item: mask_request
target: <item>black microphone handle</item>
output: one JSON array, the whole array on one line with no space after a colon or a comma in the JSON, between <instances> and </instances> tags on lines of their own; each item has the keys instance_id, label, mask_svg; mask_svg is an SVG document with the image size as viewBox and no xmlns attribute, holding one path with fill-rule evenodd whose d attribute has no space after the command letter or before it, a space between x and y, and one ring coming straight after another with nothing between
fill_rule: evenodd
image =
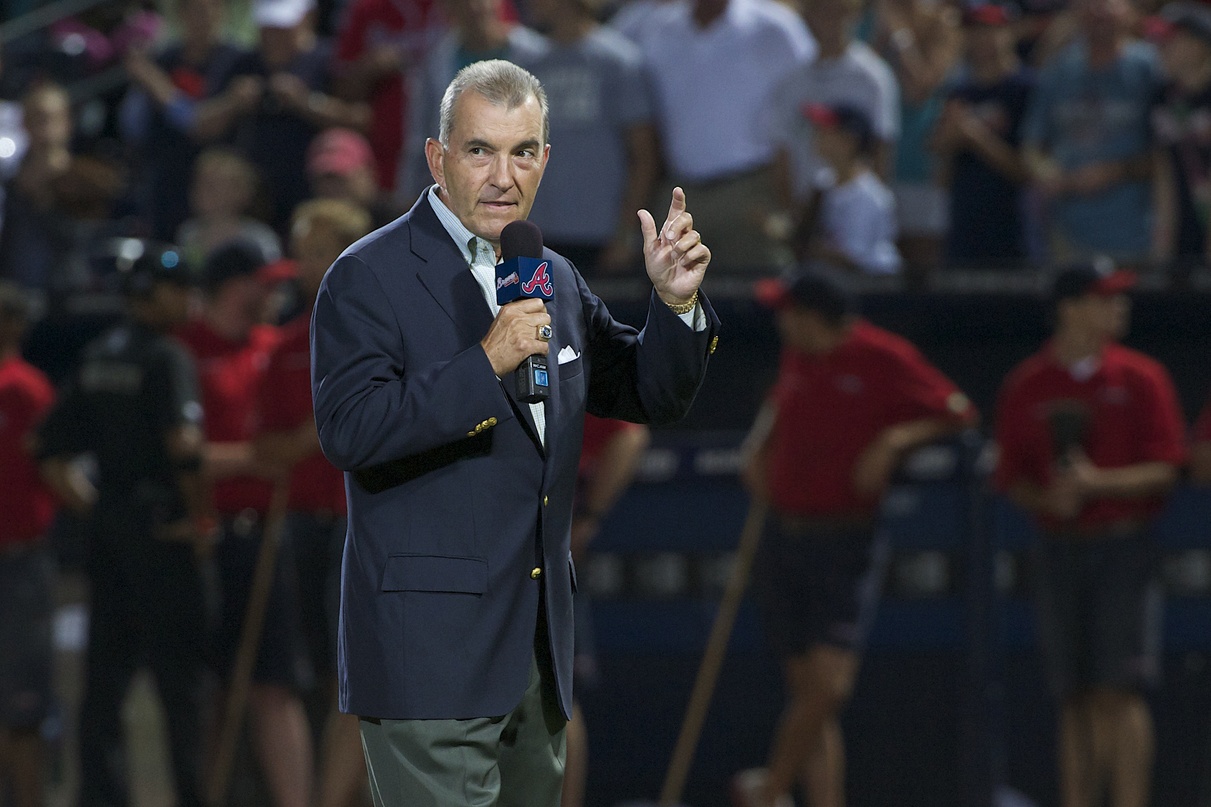
<instances>
[{"instance_id":1,"label":"black microphone handle","mask_svg":"<svg viewBox=\"0 0 1211 807\"><path fill-rule=\"evenodd\" d=\"M517 400L530 404L542 402L549 398L549 382L547 356L535 354L526 358L515 371L515 390Z\"/></svg>"}]
</instances>

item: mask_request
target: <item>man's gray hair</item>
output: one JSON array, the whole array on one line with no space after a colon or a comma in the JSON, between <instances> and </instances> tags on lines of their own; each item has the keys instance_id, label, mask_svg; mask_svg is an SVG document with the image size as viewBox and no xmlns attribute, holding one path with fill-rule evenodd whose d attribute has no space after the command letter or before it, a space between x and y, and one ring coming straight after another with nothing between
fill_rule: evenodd
<instances>
[{"instance_id":1,"label":"man's gray hair","mask_svg":"<svg viewBox=\"0 0 1211 807\"><path fill-rule=\"evenodd\" d=\"M511 109L521 106L532 96L537 99L541 109L542 119L542 145L546 145L549 139L549 111L546 93L538 79L526 70L508 61L496 59L473 63L458 72L445 91L440 107L439 142L448 148L450 133L453 127L454 107L459 97L466 91L476 92L490 102Z\"/></svg>"}]
</instances>

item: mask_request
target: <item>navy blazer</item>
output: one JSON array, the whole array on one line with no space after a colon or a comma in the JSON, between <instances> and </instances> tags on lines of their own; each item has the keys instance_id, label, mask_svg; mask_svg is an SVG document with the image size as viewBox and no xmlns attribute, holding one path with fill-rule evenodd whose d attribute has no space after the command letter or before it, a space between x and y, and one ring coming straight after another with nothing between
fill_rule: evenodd
<instances>
[{"instance_id":1,"label":"navy blazer","mask_svg":"<svg viewBox=\"0 0 1211 807\"><path fill-rule=\"evenodd\" d=\"M585 412L639 422L666 423L684 416L701 383L719 322L705 297L700 297L709 324L705 331L693 331L653 294L644 331L616 322L568 261L546 249L554 285L549 398L545 405L545 448L539 440L529 407L512 400L511 378L498 380L481 345L493 316L462 254L434 213L425 193L409 213L351 246L330 268L318 294L312 321L312 373L315 416L324 454L345 473L349 523L343 561L338 649L340 709L366 717L413 719L489 717L506 714L520 702L528 683L540 605L544 607L562 710L570 715L573 644L572 597L576 580L570 557L570 520ZM568 345L580 357L559 365L555 354Z\"/></svg>"}]
</instances>

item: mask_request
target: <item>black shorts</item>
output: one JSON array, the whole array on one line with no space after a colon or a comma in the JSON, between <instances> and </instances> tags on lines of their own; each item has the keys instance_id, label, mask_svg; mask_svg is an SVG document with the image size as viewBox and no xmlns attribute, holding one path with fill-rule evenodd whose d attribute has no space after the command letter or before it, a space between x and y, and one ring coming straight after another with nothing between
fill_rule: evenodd
<instances>
[{"instance_id":1,"label":"black shorts","mask_svg":"<svg viewBox=\"0 0 1211 807\"><path fill-rule=\"evenodd\" d=\"M51 553L43 545L0 551L0 649L0 718L0 729L37 729L48 716L52 703L52 676L54 603L53 590L55 570Z\"/></svg>"},{"instance_id":2,"label":"black shorts","mask_svg":"<svg viewBox=\"0 0 1211 807\"><path fill-rule=\"evenodd\" d=\"M291 541L281 540L273 577L266 605L262 635L252 677L253 682L280 685L300 693L312 688L314 676L302 631L300 597ZM263 519L250 513L244 516L224 519L222 536L215 553L220 595L219 619L215 635L213 658L217 672L224 681L230 678L238 651L261 543Z\"/></svg>"},{"instance_id":3,"label":"black shorts","mask_svg":"<svg viewBox=\"0 0 1211 807\"><path fill-rule=\"evenodd\" d=\"M754 591L762 616L765 635L775 655L781 660L802 655L815 645L829 645L861 653L878 607L889 554L888 540L873 525L831 526L825 523L797 523L773 513L768 519L754 568Z\"/></svg>"},{"instance_id":4,"label":"black shorts","mask_svg":"<svg viewBox=\"0 0 1211 807\"><path fill-rule=\"evenodd\" d=\"M1034 592L1039 621L1040 642L1053 694L1062 699L1094 686L1109 686L1134 690L1147 688L1156 682L1158 676L1162 597L1155 573L1156 553L1154 544L1143 530L1133 530L1129 534L1100 537L1045 535L1037 545L1034 557Z\"/></svg>"},{"instance_id":5,"label":"black shorts","mask_svg":"<svg viewBox=\"0 0 1211 807\"><path fill-rule=\"evenodd\" d=\"M341 569L347 522L346 517L333 514L294 511L287 514L283 534L283 542L290 544L298 579L300 597L302 629L314 671L318 676L328 676L336 672L338 623L340 599Z\"/></svg>"}]
</instances>

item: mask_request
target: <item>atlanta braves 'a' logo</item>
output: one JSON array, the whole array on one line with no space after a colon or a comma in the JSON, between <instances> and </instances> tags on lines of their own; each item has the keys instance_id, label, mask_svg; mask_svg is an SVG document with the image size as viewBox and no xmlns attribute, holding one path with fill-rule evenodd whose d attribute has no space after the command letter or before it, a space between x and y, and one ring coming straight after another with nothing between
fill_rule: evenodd
<instances>
[{"instance_id":1,"label":"atlanta braves 'a' logo","mask_svg":"<svg viewBox=\"0 0 1211 807\"><path fill-rule=\"evenodd\" d=\"M544 261L539 264L530 280L523 283L522 288L523 293L528 295L534 293L535 289L540 289L542 294L547 297L553 296L553 292L552 283L548 275L548 271L549 262Z\"/></svg>"}]
</instances>

